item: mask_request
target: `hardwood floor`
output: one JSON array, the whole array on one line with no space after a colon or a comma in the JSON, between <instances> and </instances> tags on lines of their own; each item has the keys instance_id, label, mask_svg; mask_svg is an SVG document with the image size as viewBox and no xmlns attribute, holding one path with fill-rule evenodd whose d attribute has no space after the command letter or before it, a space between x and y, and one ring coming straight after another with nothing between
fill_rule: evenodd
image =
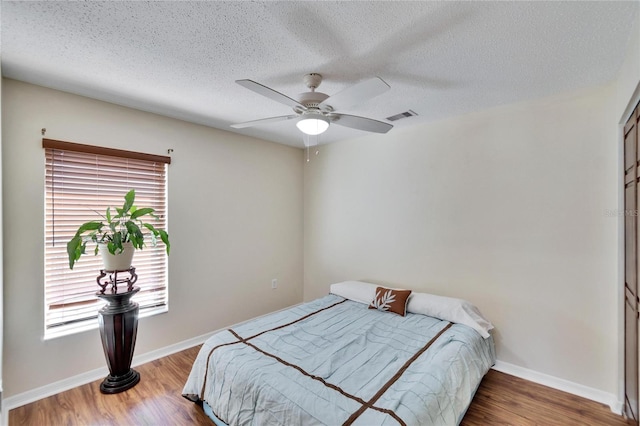
<instances>
[{"instance_id":1,"label":"hardwood floor","mask_svg":"<svg viewBox=\"0 0 640 426\"><path fill-rule=\"evenodd\" d=\"M99 388L101 380L84 385L9 411L9 425L80 425L84 426L95 425L183 425L212 424L201 408L181 396L181 391L199 350L199 346L148 363L134 368L141 374L141 382L126 392L110 395L101 394Z\"/></svg>"},{"instance_id":2,"label":"hardwood floor","mask_svg":"<svg viewBox=\"0 0 640 426\"><path fill-rule=\"evenodd\" d=\"M99 390L100 380L12 410L9 414L9 425L195 425L209 425L213 424L204 414L201 408L181 396L182 388L200 347L195 347L135 368L141 375L141 382L133 388L123 393L112 395L102 395ZM610 412L607 406L523 380L506 374L491 370L483 380L461 425L466 426L511 425L515 426L542 425L547 426L564 425L603 425L612 426L633 424Z\"/></svg>"},{"instance_id":3,"label":"hardwood floor","mask_svg":"<svg viewBox=\"0 0 640 426\"><path fill-rule=\"evenodd\" d=\"M576 425L585 426L608 425L606 426L633 425L634 423L626 420L622 417L611 412L608 406L496 371L491 369L483 380L460 426L514 425L523 426L533 425L556 426Z\"/></svg>"}]
</instances>

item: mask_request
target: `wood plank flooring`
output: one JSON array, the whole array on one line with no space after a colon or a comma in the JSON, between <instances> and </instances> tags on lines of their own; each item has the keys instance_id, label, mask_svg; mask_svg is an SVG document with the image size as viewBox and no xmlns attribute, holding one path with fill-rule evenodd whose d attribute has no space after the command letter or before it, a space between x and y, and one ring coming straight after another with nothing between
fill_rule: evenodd
<instances>
[{"instance_id":1,"label":"wood plank flooring","mask_svg":"<svg viewBox=\"0 0 640 426\"><path fill-rule=\"evenodd\" d=\"M29 425L213 425L199 406L181 397L181 391L200 347L195 347L135 368L141 375L141 382L133 388L120 394L104 395L99 392L99 380L9 411L9 426ZM491 370L483 380L461 425L466 426L511 425L515 426L596 425L616 426L633 424L610 412L607 406L523 380L506 374Z\"/></svg>"},{"instance_id":2,"label":"wood plank flooring","mask_svg":"<svg viewBox=\"0 0 640 426\"><path fill-rule=\"evenodd\" d=\"M9 411L9 425L32 425L36 426L63 425L183 425L212 424L201 408L181 396L182 389L199 350L199 346L142 365L134 368L141 374L141 380L135 387L119 394L105 395L98 389L102 379L58 394Z\"/></svg>"},{"instance_id":3,"label":"wood plank flooring","mask_svg":"<svg viewBox=\"0 0 640 426\"><path fill-rule=\"evenodd\" d=\"M602 404L493 370L490 370L483 380L460 426L514 425L523 426L533 425L556 426L578 425L583 426L612 426L633 425L634 423L626 420L621 416L612 413L607 405Z\"/></svg>"}]
</instances>

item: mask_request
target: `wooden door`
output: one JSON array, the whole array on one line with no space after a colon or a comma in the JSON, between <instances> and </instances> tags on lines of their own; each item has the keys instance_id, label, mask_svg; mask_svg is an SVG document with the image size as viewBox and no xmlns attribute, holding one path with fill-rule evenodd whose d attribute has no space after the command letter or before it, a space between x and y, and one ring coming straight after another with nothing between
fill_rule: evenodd
<instances>
[{"instance_id":1,"label":"wooden door","mask_svg":"<svg viewBox=\"0 0 640 426\"><path fill-rule=\"evenodd\" d=\"M625 402L624 415L638 423L639 417L639 387L638 330L638 305L640 301L638 293L638 233L640 229L638 225L638 166L640 162L640 151L638 147L638 122L640 118L639 107L637 107L624 127L624 199L625 237L625 357Z\"/></svg>"}]
</instances>

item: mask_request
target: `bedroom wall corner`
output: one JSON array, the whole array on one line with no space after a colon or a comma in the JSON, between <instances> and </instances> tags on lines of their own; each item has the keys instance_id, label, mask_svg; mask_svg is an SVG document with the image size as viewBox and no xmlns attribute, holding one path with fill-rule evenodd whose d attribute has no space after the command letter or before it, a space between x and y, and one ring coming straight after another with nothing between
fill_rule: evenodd
<instances>
[{"instance_id":1,"label":"bedroom wall corner","mask_svg":"<svg viewBox=\"0 0 640 426\"><path fill-rule=\"evenodd\" d=\"M634 22L633 29L632 29L626 56L616 80L616 94L615 115L623 125L636 104L638 96L640 96L640 13L638 13Z\"/></svg>"},{"instance_id":2,"label":"bedroom wall corner","mask_svg":"<svg viewBox=\"0 0 640 426\"><path fill-rule=\"evenodd\" d=\"M303 201L303 154L301 149L273 143L8 79L2 79L3 146L2 169L4 185L4 242L13 249L4 253L5 301L5 321L4 384L6 398L21 395L105 367L105 360L97 329L56 339L43 340L44 214L44 158L40 129L45 127L49 138L163 155L173 148L168 180L169 212L168 230L173 247L169 259L169 313L140 319L135 356L142 359L145 355L244 320L299 303L302 299ZM271 290L271 278L278 278L278 290Z\"/></svg>"},{"instance_id":3,"label":"bedroom wall corner","mask_svg":"<svg viewBox=\"0 0 640 426\"><path fill-rule=\"evenodd\" d=\"M321 153L305 168L305 237L304 300L310 300L327 293L330 283L355 279L471 300L493 321L499 361L616 395L618 366L617 351L617 218L613 213L618 206L615 98L615 84L611 84L496 108L436 122L321 147Z\"/></svg>"}]
</instances>

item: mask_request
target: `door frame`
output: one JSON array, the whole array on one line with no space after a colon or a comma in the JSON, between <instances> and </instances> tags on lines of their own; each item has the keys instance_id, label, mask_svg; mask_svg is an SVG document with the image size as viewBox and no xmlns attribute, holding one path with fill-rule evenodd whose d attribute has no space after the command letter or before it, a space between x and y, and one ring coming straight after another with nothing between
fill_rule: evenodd
<instances>
[{"instance_id":1,"label":"door frame","mask_svg":"<svg viewBox=\"0 0 640 426\"><path fill-rule=\"evenodd\" d=\"M625 305L625 202L625 185L624 181L625 177L624 150L624 128L631 115L640 101L640 81L636 87L618 123L618 212L623 214L618 214L618 316L618 390L618 401L616 409L613 411L623 415L626 403L625 398Z\"/></svg>"}]
</instances>

